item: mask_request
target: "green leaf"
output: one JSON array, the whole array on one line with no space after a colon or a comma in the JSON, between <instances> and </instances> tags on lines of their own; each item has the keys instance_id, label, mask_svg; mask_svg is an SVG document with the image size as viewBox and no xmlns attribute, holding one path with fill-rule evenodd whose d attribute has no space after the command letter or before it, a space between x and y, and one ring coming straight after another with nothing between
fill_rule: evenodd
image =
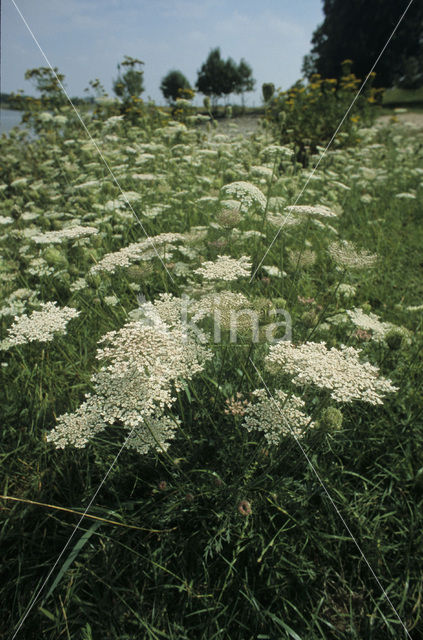
<instances>
[{"instance_id":1,"label":"green leaf","mask_svg":"<svg viewBox=\"0 0 423 640\"><path fill-rule=\"evenodd\" d=\"M53 592L60 582L64 576L66 572L70 566L76 558L89 539L102 523L96 520L84 533L74 546L66 560L63 564L61 568L49 590L44 598L43 597L42 603L44 603Z\"/></svg>"},{"instance_id":2,"label":"green leaf","mask_svg":"<svg viewBox=\"0 0 423 640\"><path fill-rule=\"evenodd\" d=\"M55 618L53 614L47 610L42 607L39 607L39 611L40 611L48 618L52 621L54 622L55 620Z\"/></svg>"}]
</instances>

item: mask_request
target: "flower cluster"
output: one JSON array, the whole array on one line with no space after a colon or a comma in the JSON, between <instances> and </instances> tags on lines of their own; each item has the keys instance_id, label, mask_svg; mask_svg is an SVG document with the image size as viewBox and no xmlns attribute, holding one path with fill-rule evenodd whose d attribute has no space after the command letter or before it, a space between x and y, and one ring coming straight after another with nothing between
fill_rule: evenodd
<instances>
[{"instance_id":1,"label":"flower cluster","mask_svg":"<svg viewBox=\"0 0 423 640\"><path fill-rule=\"evenodd\" d=\"M290 374L294 383L298 385L312 385L329 390L332 398L338 402L351 402L355 400L360 400L374 405L383 404L382 400L385 395L399 390L389 380L379 376L379 369L367 362L362 363L359 359L360 350L343 346L339 349L332 347L329 351L324 343L307 342L299 346L294 346L291 342L283 341L271 346L266 361L266 367L273 374Z\"/></svg>"},{"instance_id":2,"label":"flower cluster","mask_svg":"<svg viewBox=\"0 0 423 640\"><path fill-rule=\"evenodd\" d=\"M316 252L307 248L300 250L292 250L288 253L292 264L297 265L297 264L301 267L305 267L313 265L317 259Z\"/></svg>"},{"instance_id":3,"label":"flower cluster","mask_svg":"<svg viewBox=\"0 0 423 640\"><path fill-rule=\"evenodd\" d=\"M285 207L285 211L287 211L291 214L300 215L322 217L330 218L337 217L337 214L331 210L327 206L321 205L292 205Z\"/></svg>"},{"instance_id":4,"label":"flower cluster","mask_svg":"<svg viewBox=\"0 0 423 640\"><path fill-rule=\"evenodd\" d=\"M243 394L237 391L236 396L232 396L225 400L226 407L223 412L228 415L239 416L243 416L246 412L249 403L247 399L243 399Z\"/></svg>"},{"instance_id":5,"label":"flower cluster","mask_svg":"<svg viewBox=\"0 0 423 640\"><path fill-rule=\"evenodd\" d=\"M265 210L267 202L266 198L262 191L256 186L249 182L243 181L237 181L223 186L221 190L225 198L226 197L232 197L241 203L241 210L246 211L255 203L263 212Z\"/></svg>"},{"instance_id":6,"label":"flower cluster","mask_svg":"<svg viewBox=\"0 0 423 640\"><path fill-rule=\"evenodd\" d=\"M150 259L157 255L157 251L158 247L168 244L167 249L169 249L169 243L183 241L183 235L178 233L164 233L151 238L147 238L139 242L132 243L116 252L108 253L95 265L89 270L92 274L100 271L104 271L114 273L118 267L127 267L138 260L145 259Z\"/></svg>"},{"instance_id":7,"label":"flower cluster","mask_svg":"<svg viewBox=\"0 0 423 640\"><path fill-rule=\"evenodd\" d=\"M357 292L356 287L347 283L340 283L336 291L336 295L347 299L351 298L355 296Z\"/></svg>"},{"instance_id":8,"label":"flower cluster","mask_svg":"<svg viewBox=\"0 0 423 640\"><path fill-rule=\"evenodd\" d=\"M84 447L89 439L108 425L119 424L131 433L128 444L144 454L151 448L161 451L168 446L168 440L173 437L178 424L178 420L171 420L165 413L176 399L174 394L181 390L184 383L203 369L204 362L212 356L194 337L193 333L188 333L174 313L162 310L173 303L171 296L157 305L152 304L146 311L151 324L140 321L130 322L118 331L109 332L98 343L103 346L97 350L97 359L104 364L92 378L94 393L86 396L86 401L72 414L65 414L58 419L58 424L47 438L61 448L68 444L78 447ZM169 322L163 322L161 315L169 316Z\"/></svg>"},{"instance_id":9,"label":"flower cluster","mask_svg":"<svg viewBox=\"0 0 423 640\"><path fill-rule=\"evenodd\" d=\"M238 312L242 310L248 311L250 304L247 298L241 293L237 293L229 291L224 291L217 293L212 293L204 296L199 300L194 303L195 314L194 319L196 320L201 319L207 315L213 316L221 328L226 329L230 329L232 322L239 321ZM251 325L251 317L250 319L250 327Z\"/></svg>"},{"instance_id":10,"label":"flower cluster","mask_svg":"<svg viewBox=\"0 0 423 640\"><path fill-rule=\"evenodd\" d=\"M231 229L237 226L241 220L241 215L238 209L232 208L228 208L220 211L217 216L216 220L219 225L227 229Z\"/></svg>"},{"instance_id":11,"label":"flower cluster","mask_svg":"<svg viewBox=\"0 0 423 640\"><path fill-rule=\"evenodd\" d=\"M23 288L19 288L12 292L9 297L3 300L3 304L0 308L0 317L5 316L18 316L24 313L27 303L35 306L38 302L38 292L33 290Z\"/></svg>"},{"instance_id":12,"label":"flower cluster","mask_svg":"<svg viewBox=\"0 0 423 640\"><path fill-rule=\"evenodd\" d=\"M203 276L204 279L211 280L232 281L242 277L246 277L250 275L252 263L247 256L242 256L238 260L227 256L218 255L217 261L206 261L203 266L195 270L194 273Z\"/></svg>"},{"instance_id":13,"label":"flower cluster","mask_svg":"<svg viewBox=\"0 0 423 640\"><path fill-rule=\"evenodd\" d=\"M366 313L360 308L355 308L345 312L350 321L357 327L362 330L372 332L372 336L375 341L383 341L388 333L394 330L404 331L404 335L408 333L405 329L389 322L381 322L377 315L370 312Z\"/></svg>"},{"instance_id":14,"label":"flower cluster","mask_svg":"<svg viewBox=\"0 0 423 640\"><path fill-rule=\"evenodd\" d=\"M68 307L60 308L56 306L57 302L48 302L41 305L41 310L32 312L29 316L27 315L15 316L14 322L9 329L7 338L0 343L0 348L4 350L8 349L12 346L35 341L44 342L48 342L53 340L55 334L65 334L67 323L73 318L77 317L79 314L78 310Z\"/></svg>"},{"instance_id":15,"label":"flower cluster","mask_svg":"<svg viewBox=\"0 0 423 640\"><path fill-rule=\"evenodd\" d=\"M368 268L373 266L377 259L377 255L368 252L364 250L357 250L352 243L345 241L333 242L329 247L329 252L333 260L339 265L345 268Z\"/></svg>"},{"instance_id":16,"label":"flower cluster","mask_svg":"<svg viewBox=\"0 0 423 640\"><path fill-rule=\"evenodd\" d=\"M286 435L294 435L298 437L302 436L306 428L313 428L314 424L309 416L304 413L303 409L305 405L304 401L294 395L289 396L285 392L278 390L273 393L273 397L270 397L264 389L258 389L251 394L255 400L246 409L243 425L248 431L259 430L263 432L268 443L272 445L276 445L280 443L282 437Z\"/></svg>"},{"instance_id":17,"label":"flower cluster","mask_svg":"<svg viewBox=\"0 0 423 640\"><path fill-rule=\"evenodd\" d=\"M372 339L377 342L385 341L388 335L396 334L403 337L406 342L410 342L410 332L404 327L399 326L389 322L382 322L377 315L371 312L365 313L362 308L357 307L344 312L346 313L337 314L327 321L338 326L346 323L352 323L357 329L355 336L361 339L368 340Z\"/></svg>"},{"instance_id":18,"label":"flower cluster","mask_svg":"<svg viewBox=\"0 0 423 640\"><path fill-rule=\"evenodd\" d=\"M77 225L75 226L55 231L48 231L41 234L37 234L32 236L31 240L37 244L59 244L66 240L74 240L96 234L98 234L98 229L88 226L86 227Z\"/></svg>"}]
</instances>

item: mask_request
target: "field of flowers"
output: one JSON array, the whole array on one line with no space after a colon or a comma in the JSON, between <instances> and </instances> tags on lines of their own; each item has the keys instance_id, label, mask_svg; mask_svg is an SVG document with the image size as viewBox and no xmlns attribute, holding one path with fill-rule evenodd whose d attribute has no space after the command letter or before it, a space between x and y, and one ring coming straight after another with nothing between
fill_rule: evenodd
<instances>
[{"instance_id":1,"label":"field of flowers","mask_svg":"<svg viewBox=\"0 0 423 640\"><path fill-rule=\"evenodd\" d=\"M396 122L365 127L353 122L356 145L343 147L341 133L313 171L323 148L310 157L308 169L296 161L294 143L283 145L269 123L252 136L219 133L219 127L176 122L158 110L136 125L122 116L84 113L84 127L71 107L33 115L36 139L17 129L0 138L2 175L0 187L1 260L0 269L2 452L1 499L3 560L0 587L3 637L206 640L422 638L423 542L423 256L423 130Z\"/></svg>"}]
</instances>

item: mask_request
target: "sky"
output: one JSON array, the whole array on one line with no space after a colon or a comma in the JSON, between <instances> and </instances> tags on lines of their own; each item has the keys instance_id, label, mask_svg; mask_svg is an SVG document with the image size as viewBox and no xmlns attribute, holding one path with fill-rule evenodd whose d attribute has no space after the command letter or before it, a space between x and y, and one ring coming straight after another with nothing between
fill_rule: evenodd
<instances>
[{"instance_id":1,"label":"sky","mask_svg":"<svg viewBox=\"0 0 423 640\"><path fill-rule=\"evenodd\" d=\"M36 95L33 85L24 79L26 69L49 65L39 49L41 48L50 64L65 75L65 88L70 96L94 95L83 91L89 86L89 81L98 78L111 95L113 81L117 75L117 65L126 54L144 61L144 99L150 98L158 104L165 104L159 84L170 69L180 69L194 87L198 71L212 48L220 47L222 58L232 57L237 63L243 58L251 65L256 83L256 91L246 94L246 105L253 106L261 105L261 86L263 82L273 82L277 88L287 89L301 77L302 57L310 51L312 33L323 20L322 0L3 0L1 15L1 91L7 93L21 89L27 94ZM203 100L201 94L196 100L197 104Z\"/></svg>"}]
</instances>

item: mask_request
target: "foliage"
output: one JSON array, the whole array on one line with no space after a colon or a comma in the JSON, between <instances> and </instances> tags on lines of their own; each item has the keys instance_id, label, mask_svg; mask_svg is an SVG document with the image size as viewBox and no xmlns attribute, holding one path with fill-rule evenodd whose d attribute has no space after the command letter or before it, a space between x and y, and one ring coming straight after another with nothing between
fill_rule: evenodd
<instances>
[{"instance_id":1,"label":"foliage","mask_svg":"<svg viewBox=\"0 0 423 640\"><path fill-rule=\"evenodd\" d=\"M141 60L128 56L124 56L124 61L118 64L118 76L113 85L113 89L116 95L126 103L138 99L141 94L144 90L143 79L143 72L140 67L144 64Z\"/></svg>"},{"instance_id":2,"label":"foliage","mask_svg":"<svg viewBox=\"0 0 423 640\"><path fill-rule=\"evenodd\" d=\"M65 76L59 72L56 66L53 70L49 67L40 67L27 70L25 74L25 78L33 81L37 90L41 94L40 98L43 106L43 108L55 108L64 105L67 101L67 99L62 88Z\"/></svg>"},{"instance_id":3,"label":"foliage","mask_svg":"<svg viewBox=\"0 0 423 640\"><path fill-rule=\"evenodd\" d=\"M124 117L132 122L140 122L143 118L146 112L146 106L140 96L144 91L143 76L143 71L140 66L144 64L141 60L128 56L124 56L124 61L118 65L118 77L113 84L113 92L121 99L120 112ZM98 99L100 103L106 104L110 101L107 97ZM122 68L126 69L123 74Z\"/></svg>"},{"instance_id":4,"label":"foliage","mask_svg":"<svg viewBox=\"0 0 423 640\"><path fill-rule=\"evenodd\" d=\"M383 95L382 105L386 106L393 105L408 107L417 107L423 105L423 86L418 89L410 90L402 89L395 87L394 88L386 90Z\"/></svg>"},{"instance_id":5,"label":"foliage","mask_svg":"<svg viewBox=\"0 0 423 640\"><path fill-rule=\"evenodd\" d=\"M245 92L253 91L255 86L255 82L251 66L242 58L237 68L238 78L234 89L234 93L242 95L242 101L244 105L244 96Z\"/></svg>"},{"instance_id":6,"label":"foliage","mask_svg":"<svg viewBox=\"0 0 423 640\"><path fill-rule=\"evenodd\" d=\"M361 0L323 0L324 21L314 32L312 40L313 46L310 54L304 58L303 71L307 78L316 73L324 77L340 78L340 62L345 59L353 60L353 72L358 76L364 78L383 49L406 8L406 3L400 3L396 0L373 0L365 2ZM400 78L407 74L407 69L422 55L423 43L423 2L413 2L408 9L395 34L377 64L376 87L390 87ZM413 73L413 88L423 81L420 73Z\"/></svg>"},{"instance_id":7,"label":"foliage","mask_svg":"<svg viewBox=\"0 0 423 640\"><path fill-rule=\"evenodd\" d=\"M317 74L312 76L307 84L300 80L287 91L281 91L266 104L266 117L280 132L281 143L291 142L295 144L297 157L305 165L309 155L315 153L318 145L326 145L331 139L355 98L362 83L354 74L350 73L350 60L342 63L343 74L339 80L332 78L323 78ZM373 75L349 112L338 137L338 144L352 144L358 137L357 131L360 126L370 124L373 118L374 111L373 106L381 101L381 91L372 88Z\"/></svg>"},{"instance_id":8,"label":"foliage","mask_svg":"<svg viewBox=\"0 0 423 640\"><path fill-rule=\"evenodd\" d=\"M410 90L421 88L423 88L423 45L417 56L402 56L401 72L396 74L395 85L400 88Z\"/></svg>"},{"instance_id":9,"label":"foliage","mask_svg":"<svg viewBox=\"0 0 423 640\"><path fill-rule=\"evenodd\" d=\"M182 96L181 91L192 90L189 82L182 72L177 70L171 70L162 80L160 88L163 94L164 98L170 102L175 102L178 97L187 97L186 94Z\"/></svg>"},{"instance_id":10,"label":"foliage","mask_svg":"<svg viewBox=\"0 0 423 640\"><path fill-rule=\"evenodd\" d=\"M237 65L231 57L226 60L221 59L220 48L216 48L211 50L206 60L201 67L198 73L196 84L198 91L212 98L214 105L219 97L233 93L242 93L253 90L255 81L252 77L252 71L250 66L243 60Z\"/></svg>"},{"instance_id":11,"label":"foliage","mask_svg":"<svg viewBox=\"0 0 423 640\"><path fill-rule=\"evenodd\" d=\"M273 97L275 90L275 85L272 83L263 83L262 86L262 94L264 102L269 102L269 100Z\"/></svg>"},{"instance_id":12,"label":"foliage","mask_svg":"<svg viewBox=\"0 0 423 640\"><path fill-rule=\"evenodd\" d=\"M89 81L89 86L93 90L95 95L97 98L101 98L107 96L107 94L106 90L101 82L97 77L96 79ZM88 93L91 90L87 87L84 91Z\"/></svg>"}]
</instances>

